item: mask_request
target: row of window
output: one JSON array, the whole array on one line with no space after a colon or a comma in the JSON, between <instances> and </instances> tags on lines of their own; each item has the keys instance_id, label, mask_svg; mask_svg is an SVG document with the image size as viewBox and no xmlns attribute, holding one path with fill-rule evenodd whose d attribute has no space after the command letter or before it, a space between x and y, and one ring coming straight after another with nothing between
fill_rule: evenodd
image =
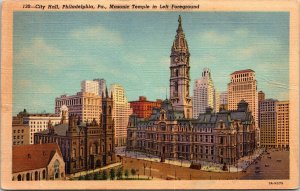
<instances>
[{"instance_id":1,"label":"row of window","mask_svg":"<svg viewBox=\"0 0 300 191\"><path fill-rule=\"evenodd\" d=\"M24 129L20 130L21 129L17 130L13 130L14 135L16 132L19 133L24 133Z\"/></svg>"}]
</instances>

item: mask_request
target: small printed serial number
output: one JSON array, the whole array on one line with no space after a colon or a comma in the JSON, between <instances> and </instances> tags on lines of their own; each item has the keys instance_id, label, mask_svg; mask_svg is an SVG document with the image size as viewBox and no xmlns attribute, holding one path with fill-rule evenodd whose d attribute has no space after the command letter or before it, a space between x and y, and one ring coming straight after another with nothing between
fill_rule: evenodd
<instances>
[{"instance_id":1,"label":"small printed serial number","mask_svg":"<svg viewBox=\"0 0 300 191\"><path fill-rule=\"evenodd\" d=\"M275 182L269 182L269 185L283 185L283 182L277 181Z\"/></svg>"}]
</instances>

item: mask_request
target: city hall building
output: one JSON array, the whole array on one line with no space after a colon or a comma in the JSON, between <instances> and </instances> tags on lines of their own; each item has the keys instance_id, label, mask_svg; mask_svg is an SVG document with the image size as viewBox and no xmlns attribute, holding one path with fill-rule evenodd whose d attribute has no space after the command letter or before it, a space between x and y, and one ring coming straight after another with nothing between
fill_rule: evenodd
<instances>
[{"instance_id":1,"label":"city hall building","mask_svg":"<svg viewBox=\"0 0 300 191\"><path fill-rule=\"evenodd\" d=\"M162 104L160 108L154 108L150 117L146 119L138 118L137 115L131 115L129 120L127 134L127 150L143 152L161 157L162 162L165 158L207 161L224 164L235 164L239 158L252 154L256 148L256 144L258 140L255 125L255 120L249 108L249 104L243 100L237 104L237 109L229 111L223 110L217 113L213 113L211 108L207 108L205 113L197 115L199 117L193 118L192 99L189 94L190 80L190 55L187 42L183 30L180 16L179 16L177 33L171 49L170 62L170 99L166 99Z\"/></svg>"}]
</instances>

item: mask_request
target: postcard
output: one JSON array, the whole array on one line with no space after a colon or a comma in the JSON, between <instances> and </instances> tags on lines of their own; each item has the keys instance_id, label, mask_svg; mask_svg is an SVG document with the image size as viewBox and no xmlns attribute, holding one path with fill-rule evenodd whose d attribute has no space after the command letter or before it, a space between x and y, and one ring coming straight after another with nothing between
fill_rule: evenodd
<instances>
[{"instance_id":1,"label":"postcard","mask_svg":"<svg viewBox=\"0 0 300 191\"><path fill-rule=\"evenodd\" d=\"M173 189L291 189L299 187L299 5L297 1L211 1L207 0L169 1L106 0L76 1L7 0L2 3L1 96L1 188L6 189Z\"/></svg>"}]
</instances>

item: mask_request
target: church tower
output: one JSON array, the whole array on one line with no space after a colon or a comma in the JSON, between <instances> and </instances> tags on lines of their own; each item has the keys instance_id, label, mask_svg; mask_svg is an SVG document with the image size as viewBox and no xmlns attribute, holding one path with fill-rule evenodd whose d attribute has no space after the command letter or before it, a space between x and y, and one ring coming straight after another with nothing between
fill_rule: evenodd
<instances>
[{"instance_id":1,"label":"church tower","mask_svg":"<svg viewBox=\"0 0 300 191\"><path fill-rule=\"evenodd\" d=\"M187 42L185 38L185 35L182 27L181 16L179 16L177 33L171 49L170 62L170 99L175 110L183 111L185 118L192 118L192 99L189 94L190 80L190 76L189 72L190 70L189 61L190 55Z\"/></svg>"},{"instance_id":2,"label":"church tower","mask_svg":"<svg viewBox=\"0 0 300 191\"><path fill-rule=\"evenodd\" d=\"M106 87L106 95L105 97L103 93L102 96L102 118L101 122L103 135L104 144L104 148L103 163L106 165L110 164L115 162L116 158L115 157L115 139L114 132L115 134L114 127L114 123L112 114L113 106L113 96L109 97L108 92Z\"/></svg>"}]
</instances>

